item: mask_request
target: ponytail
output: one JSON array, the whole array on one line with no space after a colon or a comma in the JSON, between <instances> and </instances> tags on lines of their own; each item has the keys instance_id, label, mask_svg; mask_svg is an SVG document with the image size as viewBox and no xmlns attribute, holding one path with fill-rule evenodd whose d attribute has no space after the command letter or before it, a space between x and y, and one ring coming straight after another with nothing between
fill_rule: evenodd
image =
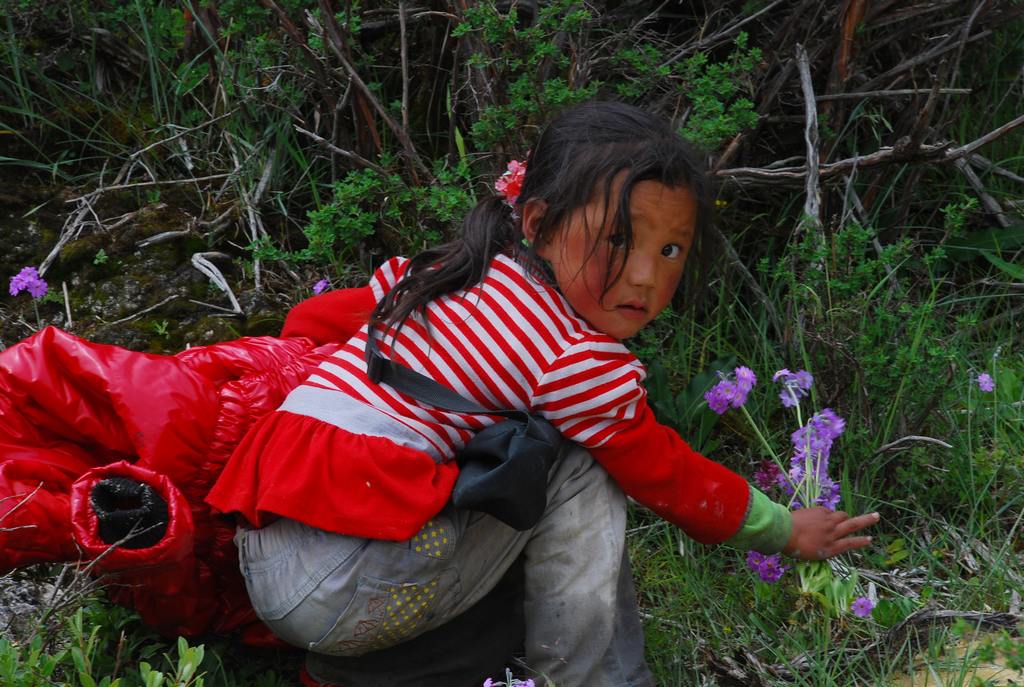
<instances>
[{"instance_id":1,"label":"ponytail","mask_svg":"<svg viewBox=\"0 0 1024 687\"><path fill-rule=\"evenodd\" d=\"M501 197L492 197L477 204L462 221L459 238L437 247L424 250L411 259L401 280L379 303L371 315L371 324L389 324L400 328L408 316L415 312L424 313L426 305L433 300L449 293L470 288L482 280L495 256L509 250L521 238L510 209Z\"/></svg>"}]
</instances>

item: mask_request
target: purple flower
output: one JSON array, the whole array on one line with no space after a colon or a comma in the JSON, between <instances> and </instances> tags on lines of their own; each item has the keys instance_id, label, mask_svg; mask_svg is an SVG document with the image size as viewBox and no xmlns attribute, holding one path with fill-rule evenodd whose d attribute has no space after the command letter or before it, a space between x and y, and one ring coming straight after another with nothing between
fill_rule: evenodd
<instances>
[{"instance_id":1,"label":"purple flower","mask_svg":"<svg viewBox=\"0 0 1024 687\"><path fill-rule=\"evenodd\" d=\"M745 404L750 391L757 381L756 375L749 368L741 366L734 369L733 374L729 377L720 374L723 378L703 396L711 409L718 414L724 414L729 407L739 408Z\"/></svg>"},{"instance_id":2,"label":"purple flower","mask_svg":"<svg viewBox=\"0 0 1024 687\"><path fill-rule=\"evenodd\" d=\"M493 683L493 679L489 677L487 678L486 678L482 685L482 687L492 687Z\"/></svg>"},{"instance_id":3,"label":"purple flower","mask_svg":"<svg viewBox=\"0 0 1024 687\"><path fill-rule=\"evenodd\" d=\"M318 281L312 288L313 293L317 296L327 290L330 286L329 280L325 278Z\"/></svg>"},{"instance_id":4,"label":"purple flower","mask_svg":"<svg viewBox=\"0 0 1024 687\"><path fill-rule=\"evenodd\" d=\"M743 393L748 393L757 382L757 378L753 371L749 368L744 366L736 367L734 371L737 386L745 391Z\"/></svg>"},{"instance_id":5,"label":"purple flower","mask_svg":"<svg viewBox=\"0 0 1024 687\"><path fill-rule=\"evenodd\" d=\"M810 418L806 425L793 432L791 438L794 448L790 469L787 478L783 478L781 485L786 494L797 495L793 502L793 508L806 507L811 502L833 510L838 506L840 485L831 479L828 474L830 453L833 443L845 430L845 421L832 410L826 408Z\"/></svg>"},{"instance_id":6,"label":"purple flower","mask_svg":"<svg viewBox=\"0 0 1024 687\"><path fill-rule=\"evenodd\" d=\"M46 282L39 274L35 267L24 267L18 274L11 278L9 290L11 296L16 296L23 291L28 291L32 297L37 299L43 296L47 293L48 287Z\"/></svg>"},{"instance_id":7,"label":"purple flower","mask_svg":"<svg viewBox=\"0 0 1024 687\"><path fill-rule=\"evenodd\" d=\"M724 414L735 397L737 392L735 384L728 380L722 380L705 393L704 397L711 409L719 415Z\"/></svg>"},{"instance_id":8,"label":"purple flower","mask_svg":"<svg viewBox=\"0 0 1024 687\"><path fill-rule=\"evenodd\" d=\"M819 483L820 493L817 499L816 503L830 510L835 511L838 505L840 498L840 484L825 475L819 479Z\"/></svg>"},{"instance_id":9,"label":"purple flower","mask_svg":"<svg viewBox=\"0 0 1024 687\"><path fill-rule=\"evenodd\" d=\"M751 550L747 556L747 566L758 575L762 581L769 583L777 582L790 567L782 563L780 554L767 555Z\"/></svg>"},{"instance_id":10,"label":"purple flower","mask_svg":"<svg viewBox=\"0 0 1024 687\"><path fill-rule=\"evenodd\" d=\"M995 383L993 378L987 373L979 373L976 379L977 384L980 390L984 392L993 392L995 388Z\"/></svg>"},{"instance_id":11,"label":"purple flower","mask_svg":"<svg viewBox=\"0 0 1024 687\"><path fill-rule=\"evenodd\" d=\"M805 397L813 383L813 376L805 370L799 370L795 374L784 368L775 373L772 378L774 382L782 382L783 388L780 392L779 397L784 407L790 408L799 404L799 399Z\"/></svg>"},{"instance_id":12,"label":"purple flower","mask_svg":"<svg viewBox=\"0 0 1024 687\"><path fill-rule=\"evenodd\" d=\"M783 478L782 472L776 463L770 460L762 460L757 471L754 474L754 482L759 489L766 491L780 484L780 479Z\"/></svg>"},{"instance_id":13,"label":"purple flower","mask_svg":"<svg viewBox=\"0 0 1024 687\"><path fill-rule=\"evenodd\" d=\"M827 458L834 440L842 434L845 428L845 421L829 408L825 408L810 419L807 425L796 430L791 436L791 440L797 453L809 451L815 454L821 454Z\"/></svg>"},{"instance_id":14,"label":"purple flower","mask_svg":"<svg viewBox=\"0 0 1024 687\"><path fill-rule=\"evenodd\" d=\"M851 605L851 611L859 617L864 618L871 616L875 603L867 597L858 597Z\"/></svg>"}]
</instances>

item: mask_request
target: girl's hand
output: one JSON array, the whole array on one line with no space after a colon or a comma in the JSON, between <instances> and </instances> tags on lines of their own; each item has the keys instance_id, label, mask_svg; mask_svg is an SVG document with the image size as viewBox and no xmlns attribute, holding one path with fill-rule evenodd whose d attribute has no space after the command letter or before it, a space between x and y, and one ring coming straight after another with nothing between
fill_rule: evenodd
<instances>
[{"instance_id":1,"label":"girl's hand","mask_svg":"<svg viewBox=\"0 0 1024 687\"><path fill-rule=\"evenodd\" d=\"M870 544L872 537L866 536L851 537L850 535L878 522L880 517L877 512L850 518L845 512L834 512L822 507L806 508L792 511L792 532L783 553L789 556L805 560L822 560L835 556L848 550L863 548Z\"/></svg>"}]
</instances>

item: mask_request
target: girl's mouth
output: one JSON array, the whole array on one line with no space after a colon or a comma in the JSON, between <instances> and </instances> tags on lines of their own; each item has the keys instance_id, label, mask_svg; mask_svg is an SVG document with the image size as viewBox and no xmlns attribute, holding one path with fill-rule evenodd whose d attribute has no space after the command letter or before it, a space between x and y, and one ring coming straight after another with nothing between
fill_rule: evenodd
<instances>
[{"instance_id":1,"label":"girl's mouth","mask_svg":"<svg viewBox=\"0 0 1024 687\"><path fill-rule=\"evenodd\" d=\"M617 307L618 311L627 318L636 319L641 319L646 317L647 313L646 309L644 306L637 304L622 304Z\"/></svg>"}]
</instances>

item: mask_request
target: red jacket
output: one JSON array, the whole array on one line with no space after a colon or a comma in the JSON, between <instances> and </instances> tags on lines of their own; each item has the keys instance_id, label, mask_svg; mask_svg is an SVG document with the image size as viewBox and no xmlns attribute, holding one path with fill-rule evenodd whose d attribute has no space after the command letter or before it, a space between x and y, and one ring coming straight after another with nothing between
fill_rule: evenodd
<instances>
[{"instance_id":1,"label":"red jacket","mask_svg":"<svg viewBox=\"0 0 1024 687\"><path fill-rule=\"evenodd\" d=\"M369 288L330 292L299 305L289 315L282 338L258 337L193 348L173 356L152 355L88 342L51 326L0 353L0 572L36 563L78 561L113 584L109 589L113 600L137 609L144 621L168 635L242 631L244 640L257 644L275 641L252 612L238 568L231 520L213 516L203 499L239 440L254 421L276 408L290 390L364 323L374 303ZM143 549L113 548L101 539L90 496L96 483L110 477L125 477L150 485L168 505L167 533L156 543Z\"/></svg>"}]
</instances>

